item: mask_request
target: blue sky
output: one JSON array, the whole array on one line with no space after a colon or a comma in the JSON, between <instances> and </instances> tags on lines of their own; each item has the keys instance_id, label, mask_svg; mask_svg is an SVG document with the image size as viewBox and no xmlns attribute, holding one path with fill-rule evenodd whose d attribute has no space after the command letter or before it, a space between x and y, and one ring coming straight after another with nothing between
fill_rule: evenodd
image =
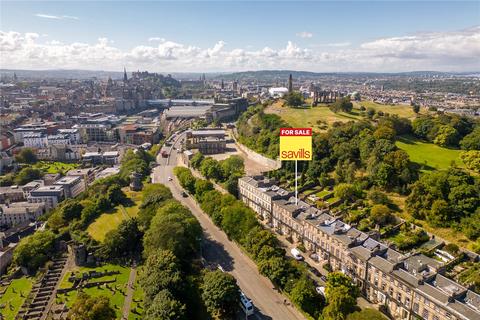
<instances>
[{"instance_id":1,"label":"blue sky","mask_svg":"<svg viewBox=\"0 0 480 320\"><path fill-rule=\"evenodd\" d=\"M39 69L84 67L90 69L101 67L111 69L124 65L172 71L219 71L273 68L277 65L319 71L404 71L424 66L434 70L466 70L479 67L476 54L480 52L480 40L478 27L480 23L480 2L443 1L439 2L389 1L283 2L240 2L226 1L164 2L128 1L48 2L1 1L0 48L2 54L1 67L15 67ZM111 61L102 64L102 49L111 54ZM31 57L37 51L42 51L42 57ZM83 51L83 56L79 57L78 49ZM91 54L89 63L85 54ZM20 50L15 57L12 53Z\"/></svg>"}]
</instances>

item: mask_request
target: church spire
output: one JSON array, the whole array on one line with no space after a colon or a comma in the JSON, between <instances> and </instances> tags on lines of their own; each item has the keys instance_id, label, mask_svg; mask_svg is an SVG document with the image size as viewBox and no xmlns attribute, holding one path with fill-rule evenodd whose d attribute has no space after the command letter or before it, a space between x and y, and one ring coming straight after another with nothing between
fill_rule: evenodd
<instances>
[{"instance_id":1,"label":"church spire","mask_svg":"<svg viewBox=\"0 0 480 320\"><path fill-rule=\"evenodd\" d=\"M124 72L123 81L126 82L127 82L128 79L126 69L124 66Z\"/></svg>"}]
</instances>

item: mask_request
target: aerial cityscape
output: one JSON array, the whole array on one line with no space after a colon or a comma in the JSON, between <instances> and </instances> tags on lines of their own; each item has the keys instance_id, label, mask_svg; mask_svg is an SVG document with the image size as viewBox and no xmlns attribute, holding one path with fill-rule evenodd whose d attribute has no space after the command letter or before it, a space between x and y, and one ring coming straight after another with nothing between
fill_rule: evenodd
<instances>
[{"instance_id":1,"label":"aerial cityscape","mask_svg":"<svg viewBox=\"0 0 480 320\"><path fill-rule=\"evenodd\" d=\"M480 320L480 1L94 1L0 1L0 320L213 320L217 319L308 320Z\"/></svg>"}]
</instances>

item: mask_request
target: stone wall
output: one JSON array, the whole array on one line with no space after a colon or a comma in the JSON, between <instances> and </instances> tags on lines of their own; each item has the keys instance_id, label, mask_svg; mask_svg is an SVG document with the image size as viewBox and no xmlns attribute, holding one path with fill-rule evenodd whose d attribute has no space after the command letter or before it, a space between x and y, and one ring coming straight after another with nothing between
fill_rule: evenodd
<instances>
[{"instance_id":1,"label":"stone wall","mask_svg":"<svg viewBox=\"0 0 480 320\"><path fill-rule=\"evenodd\" d=\"M233 137L236 145L238 149L245 153L248 157L257 162L268 168L269 170L273 170L278 169L281 167L281 161L268 158L252 150L246 146L237 141L235 134L232 134Z\"/></svg>"}]
</instances>

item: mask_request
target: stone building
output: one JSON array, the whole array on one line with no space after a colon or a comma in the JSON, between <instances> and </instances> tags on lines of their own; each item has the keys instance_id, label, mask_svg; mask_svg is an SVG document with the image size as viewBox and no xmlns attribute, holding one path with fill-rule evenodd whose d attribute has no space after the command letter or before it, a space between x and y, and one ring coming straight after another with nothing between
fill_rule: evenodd
<instances>
[{"instance_id":1,"label":"stone building","mask_svg":"<svg viewBox=\"0 0 480 320\"><path fill-rule=\"evenodd\" d=\"M443 263L419 253L402 254L385 245L363 232L330 215L327 210L320 210L300 201L296 204L294 198L286 198L273 199L267 195L275 187L272 182L261 176L239 178L239 198L256 212L273 230L290 238L292 242L304 245L309 254L316 254L322 263L328 263L334 271L340 271L349 276L359 287L363 295L371 302L382 307L395 319L457 320L464 319L480 319L480 295L444 276L445 270Z\"/></svg>"}]
</instances>

